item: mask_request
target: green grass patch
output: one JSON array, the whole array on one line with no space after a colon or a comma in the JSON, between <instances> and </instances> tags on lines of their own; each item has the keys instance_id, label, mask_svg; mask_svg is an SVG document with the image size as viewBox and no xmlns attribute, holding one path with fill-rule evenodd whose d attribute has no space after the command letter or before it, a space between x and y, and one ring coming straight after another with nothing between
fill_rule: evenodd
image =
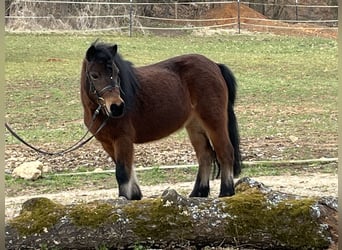
<instances>
[{"instance_id":1,"label":"green grass patch","mask_svg":"<svg viewBox=\"0 0 342 250\"><path fill-rule=\"evenodd\" d=\"M280 132L283 136L305 134L302 128L318 116L319 121L311 123L314 130L323 135L333 133L337 134L337 121L329 116L337 110L337 40L308 37L290 37L270 35L225 35L209 37L197 37L189 35L173 37L142 36L128 37L103 33L99 37L106 42L117 43L121 54L137 66L145 65L169 58L173 56L188 53L199 53L205 55L215 61L228 65L236 76L239 86L238 93L237 114L242 138L264 135L276 135ZM6 88L6 119L23 137L32 142L41 143L70 143L84 133L83 116L79 93L79 81L81 64L86 50L98 36L92 35L48 34L16 34L6 33L6 62L5 66ZM6 133L6 140L9 144L18 142ZM286 126L278 126L276 122L282 119L287 121ZM289 109L293 112L283 113ZM264 129L272 126L271 130Z\"/></svg>"}]
</instances>

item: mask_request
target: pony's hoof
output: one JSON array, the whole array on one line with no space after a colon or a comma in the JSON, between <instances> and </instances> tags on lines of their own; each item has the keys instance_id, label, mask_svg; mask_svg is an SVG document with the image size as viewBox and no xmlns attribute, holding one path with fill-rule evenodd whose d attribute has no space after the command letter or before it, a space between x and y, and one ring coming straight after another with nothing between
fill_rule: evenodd
<instances>
[{"instance_id":1,"label":"pony's hoof","mask_svg":"<svg viewBox=\"0 0 342 250\"><path fill-rule=\"evenodd\" d=\"M235 195L235 189L233 185L232 186L222 185L221 184L221 189L219 195L219 197L227 197Z\"/></svg>"},{"instance_id":2,"label":"pony's hoof","mask_svg":"<svg viewBox=\"0 0 342 250\"><path fill-rule=\"evenodd\" d=\"M210 191L209 187L202 187L198 188L195 188L191 193L189 196L190 197L208 197L209 193L210 193Z\"/></svg>"},{"instance_id":3,"label":"pony's hoof","mask_svg":"<svg viewBox=\"0 0 342 250\"><path fill-rule=\"evenodd\" d=\"M129 185L125 184L120 186L119 189L119 197L123 196L124 197L128 200L141 200L143 196L139 186L137 186L139 185L135 183L131 185Z\"/></svg>"}]
</instances>

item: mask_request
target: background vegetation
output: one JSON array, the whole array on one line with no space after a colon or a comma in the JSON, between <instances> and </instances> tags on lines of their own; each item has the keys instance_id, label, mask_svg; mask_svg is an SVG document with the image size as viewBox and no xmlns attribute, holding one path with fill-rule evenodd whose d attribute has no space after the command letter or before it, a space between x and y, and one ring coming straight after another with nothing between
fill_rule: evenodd
<instances>
[{"instance_id":1,"label":"background vegetation","mask_svg":"<svg viewBox=\"0 0 342 250\"><path fill-rule=\"evenodd\" d=\"M99 37L106 42L117 43L121 54L137 66L153 63L177 55L187 53L198 53L203 54L215 61L228 65L236 76L239 85L238 94L237 113L241 128L241 137L246 138L258 136L290 136L305 137L311 134L318 135L314 139L317 143L327 141L337 135L337 44L336 40L306 37L289 37L266 35L245 35L205 37L182 36L176 37L141 36L130 38L104 34ZM6 34L6 63L5 67L6 87L6 119L30 141L44 143L44 142L69 143L83 133L82 112L79 95L79 80L81 64L86 49L97 37L90 35L79 36L59 34ZM7 143L16 143L11 137L7 137Z\"/></svg>"},{"instance_id":2,"label":"background vegetation","mask_svg":"<svg viewBox=\"0 0 342 250\"><path fill-rule=\"evenodd\" d=\"M99 37L106 42L117 43L123 57L138 66L149 64L177 55L188 53L200 53L215 61L228 65L234 73L239 84L236 112L239 121L244 160L253 159L271 160L274 155L280 155L284 159L299 159L329 157L337 157L337 41L332 39L305 37L278 36L265 34L227 35L219 35L207 37L198 37L190 35L169 37L165 36L142 36L128 37L105 33L100 35L44 34L24 34L6 33L6 62L5 67L6 89L6 119L17 132L28 141L42 147L63 148L78 140L85 131L79 93L80 70L85 51L93 41ZM45 191L62 189L72 183L77 188L81 185L94 185L98 188L114 187L115 183L113 175L104 174L91 177L56 177L48 174L45 179L34 182L21 181L6 177L7 194L15 194L26 188ZM146 181L141 180L142 183L170 182L194 179L196 169L168 171L161 171L157 168L140 176L146 176ZM263 166L254 167L244 171L244 175L285 174L290 168L267 168ZM19 145L17 141L6 131L6 146ZM185 134L182 129L172 140L184 140ZM336 172L336 164L329 165L329 172ZM63 159L74 164L78 163L68 159ZM291 173L296 172L300 168L293 168ZM270 152L263 155L263 150ZM316 171L314 165L311 171Z\"/></svg>"}]
</instances>

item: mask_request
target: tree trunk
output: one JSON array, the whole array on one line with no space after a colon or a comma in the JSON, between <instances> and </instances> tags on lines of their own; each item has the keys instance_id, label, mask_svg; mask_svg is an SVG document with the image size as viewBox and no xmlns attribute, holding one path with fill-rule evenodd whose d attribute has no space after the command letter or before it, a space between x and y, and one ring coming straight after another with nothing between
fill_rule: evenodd
<instances>
[{"instance_id":1,"label":"tree trunk","mask_svg":"<svg viewBox=\"0 0 342 250\"><path fill-rule=\"evenodd\" d=\"M6 249L30 249L34 248L57 249L102 249L133 248L138 246L158 248L195 248L207 246L246 246L250 248L295 249L323 249L337 244L337 199L332 197L310 198L291 195L273 191L258 182L248 178L244 178L236 183L236 195L224 198L190 198L179 195L173 190L165 190L161 197L147 198L140 201L128 201L122 198L114 200L99 201L65 206L54 202L46 198L37 198L26 201L23 205L20 215L7 223L6 227Z\"/></svg>"}]
</instances>

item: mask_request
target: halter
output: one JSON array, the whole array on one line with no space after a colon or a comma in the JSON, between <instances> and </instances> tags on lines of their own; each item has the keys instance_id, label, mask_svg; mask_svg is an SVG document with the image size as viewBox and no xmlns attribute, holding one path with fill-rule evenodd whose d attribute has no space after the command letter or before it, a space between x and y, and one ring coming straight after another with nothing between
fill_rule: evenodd
<instances>
[{"instance_id":1,"label":"halter","mask_svg":"<svg viewBox=\"0 0 342 250\"><path fill-rule=\"evenodd\" d=\"M118 81L113 81L113 77L112 76L110 77L111 83L107 85L100 90L99 91L97 90L93 81L87 69L86 73L88 80L90 84L90 93L96 96L97 98L97 102L102 108L103 110L105 107L104 98L102 97L105 92L110 91L114 89L118 89L121 94L120 77L118 77Z\"/></svg>"},{"instance_id":2,"label":"halter","mask_svg":"<svg viewBox=\"0 0 342 250\"><path fill-rule=\"evenodd\" d=\"M113 81L113 77L110 78L112 83L113 84L109 84L100 90L101 91L96 90L95 86L89 74L89 72L87 72L87 76L90 83L90 91L91 93L96 95L98 98L102 96L105 92L109 91L115 88L121 89L120 86L120 79L119 77L117 82L115 82Z\"/></svg>"}]
</instances>

